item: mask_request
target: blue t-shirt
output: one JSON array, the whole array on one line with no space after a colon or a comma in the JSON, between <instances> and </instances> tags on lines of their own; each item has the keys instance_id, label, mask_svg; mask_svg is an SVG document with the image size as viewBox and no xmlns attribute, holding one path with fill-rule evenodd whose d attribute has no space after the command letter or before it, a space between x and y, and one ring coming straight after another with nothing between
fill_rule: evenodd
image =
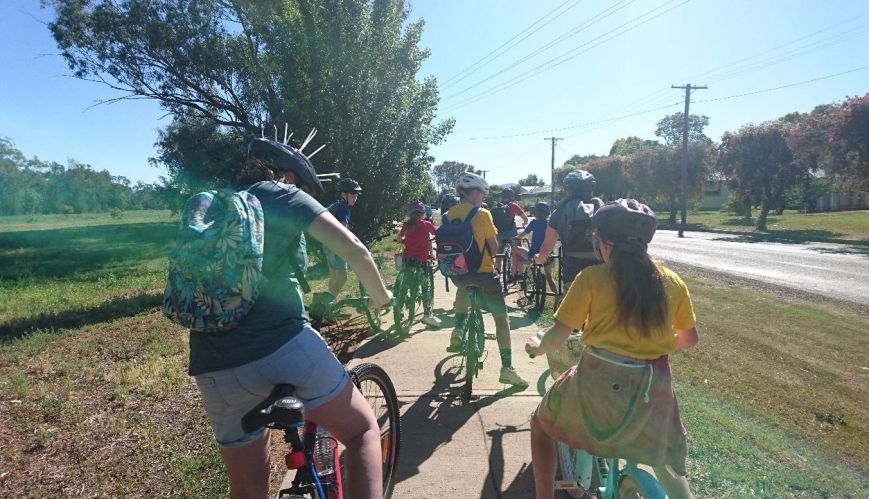
<instances>
[{"instance_id":1,"label":"blue t-shirt","mask_svg":"<svg viewBox=\"0 0 869 499\"><path fill-rule=\"evenodd\" d=\"M349 226L351 216L350 213L350 207L348 203L343 200L339 200L331 204L328 208L329 212L341 223L345 226Z\"/></svg>"},{"instance_id":2,"label":"blue t-shirt","mask_svg":"<svg viewBox=\"0 0 869 499\"><path fill-rule=\"evenodd\" d=\"M301 291L290 258L295 258L300 266L300 237L316 217L326 211L316 200L294 186L277 182L269 181L255 184L247 189L258 198L264 210L264 273L268 280L252 308L237 327L228 331L216 333L190 333L189 374L196 375L240 366L271 354L295 336L309 320L303 304Z\"/></svg>"},{"instance_id":3,"label":"blue t-shirt","mask_svg":"<svg viewBox=\"0 0 869 499\"><path fill-rule=\"evenodd\" d=\"M525 234L532 234L529 253L535 255L538 253L544 241L547 227L549 222L545 219L537 219L535 218L529 222L525 229Z\"/></svg>"}]
</instances>

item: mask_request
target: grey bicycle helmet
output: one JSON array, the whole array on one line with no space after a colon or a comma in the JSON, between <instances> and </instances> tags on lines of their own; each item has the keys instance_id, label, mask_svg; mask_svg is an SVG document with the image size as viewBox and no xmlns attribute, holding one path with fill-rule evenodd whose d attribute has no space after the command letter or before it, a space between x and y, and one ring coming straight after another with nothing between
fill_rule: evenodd
<instances>
[{"instance_id":1,"label":"grey bicycle helmet","mask_svg":"<svg viewBox=\"0 0 869 499\"><path fill-rule=\"evenodd\" d=\"M589 193L593 191L596 186L596 180L593 174L584 170L576 170L567 174L564 178L562 184L565 189L569 191Z\"/></svg>"},{"instance_id":2,"label":"grey bicycle helmet","mask_svg":"<svg viewBox=\"0 0 869 499\"><path fill-rule=\"evenodd\" d=\"M634 199L619 199L606 203L596 211L592 218L592 224L604 241L612 242L617 246L627 249L633 248L644 251L656 232L657 222L655 211Z\"/></svg>"},{"instance_id":3,"label":"grey bicycle helmet","mask_svg":"<svg viewBox=\"0 0 869 499\"><path fill-rule=\"evenodd\" d=\"M489 191L489 186L485 179L478 175L466 171L465 173L461 174L457 180L455 185L457 190L461 189L463 190L478 189L484 192L487 196Z\"/></svg>"},{"instance_id":4,"label":"grey bicycle helmet","mask_svg":"<svg viewBox=\"0 0 869 499\"><path fill-rule=\"evenodd\" d=\"M358 193L363 192L358 182L348 177L339 180L336 188L338 192L343 193L345 192L350 193Z\"/></svg>"},{"instance_id":5,"label":"grey bicycle helmet","mask_svg":"<svg viewBox=\"0 0 869 499\"><path fill-rule=\"evenodd\" d=\"M255 138L248 144L248 159L254 158L268 162L275 171L291 171L298 177L300 182L310 186L317 194L321 194L325 191L310 160L296 148L272 140L261 138Z\"/></svg>"}]
</instances>

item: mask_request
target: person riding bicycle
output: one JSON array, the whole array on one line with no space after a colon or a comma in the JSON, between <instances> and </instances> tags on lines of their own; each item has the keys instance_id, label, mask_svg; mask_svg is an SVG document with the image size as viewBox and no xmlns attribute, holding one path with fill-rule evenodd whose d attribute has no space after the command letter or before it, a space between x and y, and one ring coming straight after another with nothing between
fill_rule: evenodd
<instances>
[{"instance_id":1,"label":"person riding bicycle","mask_svg":"<svg viewBox=\"0 0 869 499\"><path fill-rule=\"evenodd\" d=\"M523 231L518 234L516 238L521 239L531 235L531 243L528 249L518 246L513 249L512 256L513 259L511 269L514 276L524 273L525 267L538 253L543 243L548 225L548 218L550 214L550 207L548 203L542 202L538 202L534 207L532 211L534 219L527 224ZM557 290L557 286L552 276L552 263L551 259L547 258L544 268L545 276L549 287L554 294Z\"/></svg>"},{"instance_id":2,"label":"person riding bicycle","mask_svg":"<svg viewBox=\"0 0 869 499\"><path fill-rule=\"evenodd\" d=\"M602 202L598 197L592 197L596 184L595 176L585 170L576 170L566 175L562 184L567 197L557 207L549 220L549 227L546 232L546 237L536 258L537 263L542 264L554 248L557 241L561 239L562 247L561 269L562 281L567 287L584 267L597 264L592 246L591 229L591 219L595 211L601 206Z\"/></svg>"},{"instance_id":3,"label":"person riding bicycle","mask_svg":"<svg viewBox=\"0 0 869 499\"><path fill-rule=\"evenodd\" d=\"M516 237L518 232L515 219L520 217L524 226L528 225L528 216L518 203L515 202L515 195L513 191L509 189L504 189L501 194L501 202L496 205L491 211L495 226L498 231L497 237L498 243L498 253L504 252L504 245Z\"/></svg>"},{"instance_id":4,"label":"person riding bicycle","mask_svg":"<svg viewBox=\"0 0 869 499\"><path fill-rule=\"evenodd\" d=\"M398 242L403 244L402 261L405 268L414 269L419 272L424 272L429 269L432 244L431 238L436 232L435 226L424 218L426 212L424 203L415 201L408 204L409 219L403 223L397 238ZM423 300L424 312L423 323L430 326L439 327L442 321L432 315L431 304L428 300Z\"/></svg>"},{"instance_id":5,"label":"person riding bicycle","mask_svg":"<svg viewBox=\"0 0 869 499\"><path fill-rule=\"evenodd\" d=\"M358 182L348 177L339 180L336 187L339 198L326 209L347 229L351 220L350 208L355 205L362 190ZM333 299L337 297L347 280L347 262L326 247L323 251L326 258L329 270L329 276L328 291Z\"/></svg>"},{"instance_id":6,"label":"person riding bicycle","mask_svg":"<svg viewBox=\"0 0 869 499\"><path fill-rule=\"evenodd\" d=\"M447 223L446 220L446 214L448 210L460 202L459 198L456 195L454 189L450 188L443 193L439 207L440 212L441 216L441 224Z\"/></svg>"},{"instance_id":7,"label":"person riding bicycle","mask_svg":"<svg viewBox=\"0 0 869 499\"><path fill-rule=\"evenodd\" d=\"M510 332L507 310L498 276L494 268L492 256L497 251L496 230L489 211L481 208L483 200L490 190L486 181L478 175L467 172L461 175L456 184L456 189L462 201L448 210L445 216L445 221L464 220L474 207L480 208L470 222L474 240L482 254L482 262L476 272L452 277L457 289L454 305L456 312L455 324L447 351L455 353L463 350L462 332L470 303L467 288L471 286L478 287L483 309L492 313L496 326L496 334L502 366L499 379L501 383L516 385L528 385L527 381L518 375L512 365L512 356Z\"/></svg>"},{"instance_id":8,"label":"person riding bicycle","mask_svg":"<svg viewBox=\"0 0 869 499\"><path fill-rule=\"evenodd\" d=\"M265 241L263 266L268 280L251 310L234 329L217 333L190 331L189 374L194 377L229 476L231 497L266 497L269 489L270 460L269 433L265 428L248 434L241 427L242 416L266 398L277 384L296 385L296 396L303 401L307 418L325 428L347 447L352 470L348 478L355 497L382 497L380 429L368 402L352 383L346 371L316 330L311 328L291 260L297 257L299 234L306 232L336 254L349 262L370 295L372 306L381 307L391 299L371 256L363 244L305 191L321 194L323 190L310 161L296 149L267 139L254 139L250 144L246 163L238 176L238 183L256 196L263 208Z\"/></svg>"},{"instance_id":9,"label":"person riding bicycle","mask_svg":"<svg viewBox=\"0 0 869 499\"><path fill-rule=\"evenodd\" d=\"M652 466L659 481L670 498L692 497L686 477L687 442L672 384L669 355L696 346L698 339L692 303L686 285L676 273L653 262L646 250L656 231L656 215L650 208L632 199L620 199L604 204L593 216L594 251L602 263L583 269L572 284L555 316L556 322L541 339L536 336L528 339L525 350L531 355L543 355L560 349L573 331L585 323L580 339L584 347L579 362L560 377L545 395L531 419L531 447L537 498L552 497L555 474L555 439L599 457L618 457Z\"/></svg>"}]
</instances>

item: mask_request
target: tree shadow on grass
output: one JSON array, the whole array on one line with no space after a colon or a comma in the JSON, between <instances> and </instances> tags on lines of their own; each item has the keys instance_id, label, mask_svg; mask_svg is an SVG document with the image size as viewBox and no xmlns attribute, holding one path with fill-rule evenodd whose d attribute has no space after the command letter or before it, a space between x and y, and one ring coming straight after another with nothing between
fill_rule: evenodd
<instances>
[{"instance_id":1,"label":"tree shadow on grass","mask_svg":"<svg viewBox=\"0 0 869 499\"><path fill-rule=\"evenodd\" d=\"M0 342L4 342L14 340L40 329L71 329L106 322L125 317L129 317L158 306L162 303L162 293L156 292L143 292L132 296L116 297L97 306L86 308L66 311L55 314L41 314L37 316L13 320L0 323Z\"/></svg>"},{"instance_id":2,"label":"tree shadow on grass","mask_svg":"<svg viewBox=\"0 0 869 499\"><path fill-rule=\"evenodd\" d=\"M62 279L73 275L138 264L143 261L166 257L174 242L178 227L175 223L162 222L81 227L62 229L0 233L0 279L12 280L29 277Z\"/></svg>"}]
</instances>

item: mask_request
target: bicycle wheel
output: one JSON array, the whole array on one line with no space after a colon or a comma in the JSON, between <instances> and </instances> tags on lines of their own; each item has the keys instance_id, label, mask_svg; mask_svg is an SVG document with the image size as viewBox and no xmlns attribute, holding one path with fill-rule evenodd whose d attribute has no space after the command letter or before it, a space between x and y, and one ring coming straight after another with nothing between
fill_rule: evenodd
<instances>
[{"instance_id":1,"label":"bicycle wheel","mask_svg":"<svg viewBox=\"0 0 869 499\"><path fill-rule=\"evenodd\" d=\"M542 268L535 266L533 286L534 292L535 307L537 311L542 311L545 305L547 288L546 278Z\"/></svg>"},{"instance_id":2,"label":"bicycle wheel","mask_svg":"<svg viewBox=\"0 0 869 499\"><path fill-rule=\"evenodd\" d=\"M667 497L657 482L653 482L654 487L648 488L635 480L630 476L624 475L619 478L618 495L619 499L663 499Z\"/></svg>"},{"instance_id":3,"label":"bicycle wheel","mask_svg":"<svg viewBox=\"0 0 869 499\"><path fill-rule=\"evenodd\" d=\"M581 458L578 451L559 441L557 442L558 474L560 480L574 483L579 488L570 490L566 489L562 491L569 497L574 498L580 498L584 496L584 490L588 491L594 495L598 490L601 484L600 472L597 466L597 459L593 458L590 478L587 478L588 482L587 486L583 487L582 479L577 476L577 467L581 466Z\"/></svg>"},{"instance_id":4,"label":"bicycle wheel","mask_svg":"<svg viewBox=\"0 0 869 499\"><path fill-rule=\"evenodd\" d=\"M403 336L407 335L414 321L416 313L416 306L418 291L418 278L407 273L403 272L399 276L395 289L398 301L393 310L395 325L395 330L398 335Z\"/></svg>"},{"instance_id":5,"label":"bicycle wheel","mask_svg":"<svg viewBox=\"0 0 869 499\"><path fill-rule=\"evenodd\" d=\"M530 304L534 299L534 272L533 263L527 266L523 275L521 288L525 297Z\"/></svg>"},{"instance_id":6,"label":"bicycle wheel","mask_svg":"<svg viewBox=\"0 0 869 499\"><path fill-rule=\"evenodd\" d=\"M398 399L393 385L390 378L382 368L374 364L366 363L354 367L350 372L351 378L371 407L380 428L381 440L383 491L383 499L390 499L395 483L395 471L400 449L401 426ZM346 476L344 454L342 453L340 462L341 466L342 476ZM345 485L344 497L348 497Z\"/></svg>"},{"instance_id":7,"label":"bicycle wheel","mask_svg":"<svg viewBox=\"0 0 869 499\"><path fill-rule=\"evenodd\" d=\"M472 306L466 319L465 334L466 341L465 346L465 368L466 372L465 381L465 385L462 396L464 402L470 401L473 389L473 381L479 371L480 365L480 359L483 350L484 332L484 325L481 313L475 302L477 298L472 298Z\"/></svg>"},{"instance_id":8,"label":"bicycle wheel","mask_svg":"<svg viewBox=\"0 0 869 499\"><path fill-rule=\"evenodd\" d=\"M365 306L364 314L369 327L370 334L373 335L378 334L382 332L382 316L380 310L372 310ZM367 296L361 282L359 285L359 296Z\"/></svg>"},{"instance_id":9,"label":"bicycle wheel","mask_svg":"<svg viewBox=\"0 0 869 499\"><path fill-rule=\"evenodd\" d=\"M511 270L511 246L508 244L504 244L504 255L502 258L501 270L502 290L506 294L509 282L509 277Z\"/></svg>"},{"instance_id":10,"label":"bicycle wheel","mask_svg":"<svg viewBox=\"0 0 869 499\"><path fill-rule=\"evenodd\" d=\"M430 311L433 307L434 295L434 270L430 267L428 267L426 273L427 281L428 285L425 291L424 295L427 302Z\"/></svg>"}]
</instances>

